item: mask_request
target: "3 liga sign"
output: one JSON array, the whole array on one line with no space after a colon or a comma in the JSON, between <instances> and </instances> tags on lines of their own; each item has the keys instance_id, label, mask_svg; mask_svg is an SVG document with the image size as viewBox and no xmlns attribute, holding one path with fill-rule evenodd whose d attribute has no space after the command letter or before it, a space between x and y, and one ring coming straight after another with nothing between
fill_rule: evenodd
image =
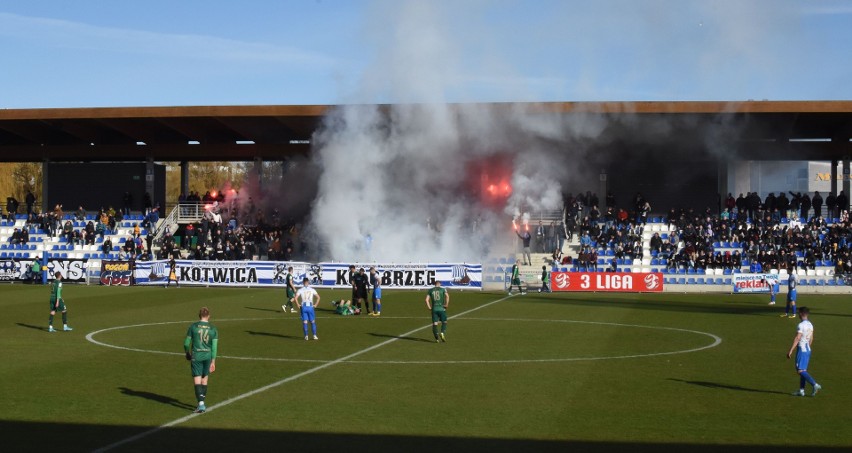
<instances>
[{"instance_id":1,"label":"3 liga sign","mask_svg":"<svg viewBox=\"0 0 852 453\"><path fill-rule=\"evenodd\" d=\"M608 292L663 292L663 277L661 273L634 273L588 272L552 272L551 277L551 291L585 291Z\"/></svg>"}]
</instances>

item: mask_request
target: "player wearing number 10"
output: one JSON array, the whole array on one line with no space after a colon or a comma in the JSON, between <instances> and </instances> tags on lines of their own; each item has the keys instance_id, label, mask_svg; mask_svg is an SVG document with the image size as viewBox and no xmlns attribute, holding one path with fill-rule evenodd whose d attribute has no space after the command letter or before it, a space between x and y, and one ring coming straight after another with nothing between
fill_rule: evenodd
<instances>
[{"instance_id":1,"label":"player wearing number 10","mask_svg":"<svg viewBox=\"0 0 852 453\"><path fill-rule=\"evenodd\" d=\"M435 286L428 290L427 295L425 300L427 308L431 309L432 317L432 329L436 342L446 341L445 332L446 334L447 321L446 310L449 304L450 299L449 294L441 285L441 281L436 281ZM440 321L441 326L440 335L438 331L438 325Z\"/></svg>"},{"instance_id":2,"label":"player wearing number 10","mask_svg":"<svg viewBox=\"0 0 852 453\"><path fill-rule=\"evenodd\" d=\"M206 411L205 400L209 374L215 371L215 360L217 355L218 339L218 329L209 322L210 314L208 307L202 307L199 312L199 321L192 324L188 329L184 343L184 348L187 360L191 361L191 371L193 378L196 398L198 402L198 406L195 412L202 413Z\"/></svg>"}]
</instances>

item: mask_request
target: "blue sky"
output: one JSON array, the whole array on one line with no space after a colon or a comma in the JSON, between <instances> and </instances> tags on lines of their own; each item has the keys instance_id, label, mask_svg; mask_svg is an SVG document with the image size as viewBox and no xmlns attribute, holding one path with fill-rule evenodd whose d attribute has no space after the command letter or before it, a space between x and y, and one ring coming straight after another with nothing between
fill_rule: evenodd
<instances>
[{"instance_id":1,"label":"blue sky","mask_svg":"<svg viewBox=\"0 0 852 453\"><path fill-rule=\"evenodd\" d=\"M129 2L106 0L0 0L0 108L175 105L321 104L392 102L714 100L762 100L852 99L852 2L837 0L589 0L453 0L390 1L302 0L215 2L194 0Z\"/></svg>"}]
</instances>

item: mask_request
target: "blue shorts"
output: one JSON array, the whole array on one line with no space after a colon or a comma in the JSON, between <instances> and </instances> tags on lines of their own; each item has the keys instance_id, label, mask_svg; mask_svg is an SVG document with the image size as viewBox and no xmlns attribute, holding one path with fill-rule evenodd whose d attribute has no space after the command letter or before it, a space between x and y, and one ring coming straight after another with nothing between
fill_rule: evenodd
<instances>
[{"instance_id":1,"label":"blue shorts","mask_svg":"<svg viewBox=\"0 0 852 453\"><path fill-rule=\"evenodd\" d=\"M796 302L796 289L792 289L794 290L790 290L787 295L787 301L790 302Z\"/></svg>"},{"instance_id":2,"label":"blue shorts","mask_svg":"<svg viewBox=\"0 0 852 453\"><path fill-rule=\"evenodd\" d=\"M314 322L315 320L315 312L313 307L307 307L303 306L301 310L301 319L304 321Z\"/></svg>"},{"instance_id":3,"label":"blue shorts","mask_svg":"<svg viewBox=\"0 0 852 453\"><path fill-rule=\"evenodd\" d=\"M796 356L796 370L807 370L811 353L811 351L803 351L798 348Z\"/></svg>"},{"instance_id":4,"label":"blue shorts","mask_svg":"<svg viewBox=\"0 0 852 453\"><path fill-rule=\"evenodd\" d=\"M373 300L380 299L381 299L382 295L381 296L382 290L381 292L381 287L374 287L373 290Z\"/></svg>"}]
</instances>

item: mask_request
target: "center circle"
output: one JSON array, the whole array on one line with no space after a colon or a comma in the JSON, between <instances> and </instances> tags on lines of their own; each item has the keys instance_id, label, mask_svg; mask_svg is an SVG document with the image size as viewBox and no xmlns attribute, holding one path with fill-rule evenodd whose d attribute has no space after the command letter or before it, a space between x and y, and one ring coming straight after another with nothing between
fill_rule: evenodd
<instances>
[{"instance_id":1,"label":"center circle","mask_svg":"<svg viewBox=\"0 0 852 453\"><path fill-rule=\"evenodd\" d=\"M550 319L506 318L468 318L462 317L451 320L453 324L461 322L505 322L517 324L546 326L573 325L596 327L608 327L641 331L658 331L658 333L674 333L680 335L706 337L711 342L678 349L608 355L604 354L575 357L529 357L498 359L472 359L447 357L446 360L410 360L406 359L392 360L367 360L351 359L338 362L354 364L501 364L524 363L548 363L626 359L690 353L712 348L721 344L722 340L719 336L706 332L672 327L639 325L608 322ZM95 331L86 335L87 340L100 346L129 351L155 354L176 355L183 356L182 352L137 348L118 345L95 339L100 334L112 331L178 324L188 324L194 321L168 321L163 322L118 326ZM227 355L219 355L220 358L236 360L313 363L328 363L336 360L302 358L258 357ZM215 323L273 321L279 321L281 318L237 318L233 319L216 319ZM325 320L346 319L346 316L321 317ZM393 319L422 319L422 317L385 317ZM482 350L481 355L493 355L493 350ZM547 338L548 341L563 341L565 338ZM431 327L427 325L417 330L427 331ZM539 332L540 336L547 336L548 332ZM582 332L573 332L582 339ZM480 344L480 349L488 347Z\"/></svg>"}]
</instances>

